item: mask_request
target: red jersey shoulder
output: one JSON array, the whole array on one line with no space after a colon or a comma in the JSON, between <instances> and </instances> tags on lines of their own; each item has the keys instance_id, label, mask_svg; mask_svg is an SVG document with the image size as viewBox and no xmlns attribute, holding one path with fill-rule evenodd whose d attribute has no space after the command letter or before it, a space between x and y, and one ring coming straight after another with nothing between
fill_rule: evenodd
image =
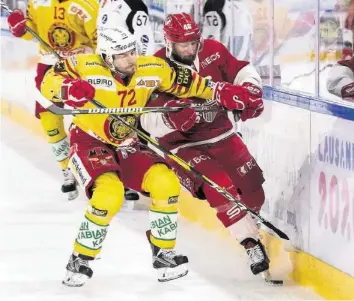
<instances>
[{"instance_id":1,"label":"red jersey shoulder","mask_svg":"<svg viewBox=\"0 0 354 301\"><path fill-rule=\"evenodd\" d=\"M160 48L154 55L154 56L159 57L163 59L166 59L166 48L164 47L162 48Z\"/></svg>"},{"instance_id":2,"label":"red jersey shoulder","mask_svg":"<svg viewBox=\"0 0 354 301\"><path fill-rule=\"evenodd\" d=\"M229 51L221 43L215 40L210 39L206 39L205 38L203 47L199 53L199 59L202 70L203 69L207 67L211 64L215 65L222 65L227 58L226 55L227 55L226 51Z\"/></svg>"},{"instance_id":3,"label":"red jersey shoulder","mask_svg":"<svg viewBox=\"0 0 354 301\"><path fill-rule=\"evenodd\" d=\"M219 52L223 54L223 55L228 54L230 54L228 50L223 44L216 40L212 39L204 39L203 47L201 52L203 52L207 54L215 52Z\"/></svg>"},{"instance_id":4,"label":"red jersey shoulder","mask_svg":"<svg viewBox=\"0 0 354 301\"><path fill-rule=\"evenodd\" d=\"M228 49L220 42L214 39L205 39L203 40L204 46L209 49L223 50L223 51Z\"/></svg>"}]
</instances>

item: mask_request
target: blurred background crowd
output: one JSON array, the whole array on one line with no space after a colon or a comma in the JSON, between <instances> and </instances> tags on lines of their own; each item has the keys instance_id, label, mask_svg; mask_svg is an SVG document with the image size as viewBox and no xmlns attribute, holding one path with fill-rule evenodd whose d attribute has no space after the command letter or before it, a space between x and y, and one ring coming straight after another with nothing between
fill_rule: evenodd
<instances>
[{"instance_id":1,"label":"blurred background crowd","mask_svg":"<svg viewBox=\"0 0 354 301\"><path fill-rule=\"evenodd\" d=\"M333 66L339 60L352 58L353 33L347 17L354 5L350 5L351 0L186 0L144 0L149 10L151 24L153 28L156 47L163 45L162 27L165 16L169 13L182 12L190 13L201 26L204 37L213 38L222 42L237 58L251 61L257 68L266 84L277 87L305 93L332 101L341 101L339 97L329 93L326 87L327 80ZM4 0L12 8L26 9L26 3L22 0Z\"/></svg>"}]
</instances>

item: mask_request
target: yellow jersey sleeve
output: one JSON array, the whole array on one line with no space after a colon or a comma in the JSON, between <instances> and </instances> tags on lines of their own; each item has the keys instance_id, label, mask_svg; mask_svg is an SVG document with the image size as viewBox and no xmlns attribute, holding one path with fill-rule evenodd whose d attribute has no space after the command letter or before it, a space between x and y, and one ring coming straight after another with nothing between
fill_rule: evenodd
<instances>
[{"instance_id":1,"label":"yellow jersey sleeve","mask_svg":"<svg viewBox=\"0 0 354 301\"><path fill-rule=\"evenodd\" d=\"M34 20L34 13L35 13L33 5L33 0L30 0L28 3L26 11L26 25L34 31L37 32L37 25ZM30 32L26 31L26 32L21 38L25 39L26 40L31 40L35 38Z\"/></svg>"},{"instance_id":2,"label":"yellow jersey sleeve","mask_svg":"<svg viewBox=\"0 0 354 301\"><path fill-rule=\"evenodd\" d=\"M203 99L211 99L213 94L212 83L211 81L207 79L202 77L197 73L191 69L185 67L172 62L171 61L170 65L165 61L161 59L163 67L160 69L162 79L160 85L158 89L159 91L169 93L181 98L196 97Z\"/></svg>"},{"instance_id":3,"label":"yellow jersey sleeve","mask_svg":"<svg viewBox=\"0 0 354 301\"><path fill-rule=\"evenodd\" d=\"M41 87L41 94L49 100L53 102L62 102L62 85L65 78L78 78L79 76L77 69L78 69L77 56L73 56L58 62L47 71L42 82Z\"/></svg>"},{"instance_id":4,"label":"yellow jersey sleeve","mask_svg":"<svg viewBox=\"0 0 354 301\"><path fill-rule=\"evenodd\" d=\"M84 20L84 28L88 38L89 38L92 44L93 50L95 50L97 46L97 25L96 25L98 14L99 6L99 2L96 0L76 0L77 2L77 9L80 14L81 11L82 17Z\"/></svg>"}]
</instances>

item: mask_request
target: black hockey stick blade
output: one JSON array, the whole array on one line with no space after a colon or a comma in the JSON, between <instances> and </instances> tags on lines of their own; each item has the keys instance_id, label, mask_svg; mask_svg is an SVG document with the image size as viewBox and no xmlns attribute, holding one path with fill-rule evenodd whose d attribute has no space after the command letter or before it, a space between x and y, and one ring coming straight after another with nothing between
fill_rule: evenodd
<instances>
[{"instance_id":1,"label":"black hockey stick blade","mask_svg":"<svg viewBox=\"0 0 354 301\"><path fill-rule=\"evenodd\" d=\"M143 132L132 125L128 123L122 118L118 116L112 115L112 117L122 122L126 126L137 133L137 135L158 149L163 153L180 165L188 171L192 172L207 183L211 187L216 190L228 199L233 201L239 205L242 209L246 210L251 214L257 218L266 226L275 232L281 239L289 240L289 237L282 231L266 220L254 211L248 207L235 197L204 175L197 170L181 158L173 154L160 145L156 140L147 135ZM98 108L105 108L102 104L95 100L91 100L91 103L95 104ZM152 147L148 145L152 150L156 152Z\"/></svg>"},{"instance_id":2,"label":"black hockey stick blade","mask_svg":"<svg viewBox=\"0 0 354 301\"><path fill-rule=\"evenodd\" d=\"M239 200L224 189L215 183L182 159L164 148L154 139L144 133L132 125L126 122L125 119L119 116L112 114L113 118L121 122L131 130L136 132L138 136L148 142L149 147L156 152L156 151L152 146L153 146L169 157L188 171L192 172L207 183L210 186L215 189L225 197L228 199L233 201L239 205L241 209L247 210L251 214L257 218L266 226L277 234L281 239L289 240L289 237L282 231L266 220L254 211L246 206ZM45 99L44 106L46 108L55 114L58 112L64 112L61 110L67 110L60 108L46 99L42 96ZM110 109L104 107L101 103L96 100L91 100L90 102L97 106L97 109ZM82 110L75 110L68 110L73 112ZM48 106L48 102L52 104ZM85 109L88 110L95 110L93 109ZM149 143L152 145L151 147Z\"/></svg>"},{"instance_id":3,"label":"black hockey stick blade","mask_svg":"<svg viewBox=\"0 0 354 301\"><path fill-rule=\"evenodd\" d=\"M276 286L282 286L284 282L285 281L281 280L272 279L271 275L268 269L267 271L265 271L261 273L260 274L262 278L263 278L265 282L271 285Z\"/></svg>"},{"instance_id":4,"label":"black hockey stick blade","mask_svg":"<svg viewBox=\"0 0 354 301\"><path fill-rule=\"evenodd\" d=\"M273 224L266 220L262 217L258 215L256 217L266 226L277 234L280 238L285 240L289 240L289 238L287 234L286 234L282 231L273 225ZM252 211L251 213L253 213Z\"/></svg>"}]
</instances>

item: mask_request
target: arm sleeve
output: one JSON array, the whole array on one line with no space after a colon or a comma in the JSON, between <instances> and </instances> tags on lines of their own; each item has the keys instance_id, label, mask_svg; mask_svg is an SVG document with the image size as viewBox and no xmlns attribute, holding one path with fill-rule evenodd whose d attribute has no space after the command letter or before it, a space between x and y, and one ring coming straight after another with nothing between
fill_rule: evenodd
<instances>
[{"instance_id":1,"label":"arm sleeve","mask_svg":"<svg viewBox=\"0 0 354 301\"><path fill-rule=\"evenodd\" d=\"M168 127L163 120L163 116L162 118L163 113L147 113L149 114L145 114L141 115L140 120L142 128L146 131L152 135L153 133L153 138L157 138L162 137L170 133L175 131L175 130Z\"/></svg>"},{"instance_id":2,"label":"arm sleeve","mask_svg":"<svg viewBox=\"0 0 354 301\"><path fill-rule=\"evenodd\" d=\"M87 1L87 5L85 5L85 8L87 12L88 16L86 21L84 21L84 28L86 33L92 44L93 49L95 50L97 46L97 26L96 24L98 16L98 7L99 9L98 2L95 0L89 0L91 1Z\"/></svg>"},{"instance_id":3,"label":"arm sleeve","mask_svg":"<svg viewBox=\"0 0 354 301\"><path fill-rule=\"evenodd\" d=\"M175 130L168 127L164 121L162 117L163 113L149 113L147 114L142 114L140 118L141 125L143 129L151 134L154 138L158 137L156 138L162 137L170 133L175 131ZM153 101L158 103L159 104L163 104L170 100L175 98L175 97L165 93L159 93L157 97Z\"/></svg>"},{"instance_id":4,"label":"arm sleeve","mask_svg":"<svg viewBox=\"0 0 354 301\"><path fill-rule=\"evenodd\" d=\"M76 69L77 62L75 56L72 56L63 61L58 62L47 71L42 82L40 91L43 96L49 100L53 102L62 102L61 95L61 91L63 82L65 78L78 78L79 76Z\"/></svg>"},{"instance_id":5,"label":"arm sleeve","mask_svg":"<svg viewBox=\"0 0 354 301\"><path fill-rule=\"evenodd\" d=\"M212 88L214 84L213 82L207 79L202 77L195 72L191 69L185 67L171 62L171 66L168 65L166 61L162 60L163 66L161 72L162 73L160 85L158 89L160 92L164 92L172 94L180 98L197 97L203 99L211 99L213 95L213 90Z\"/></svg>"},{"instance_id":6,"label":"arm sleeve","mask_svg":"<svg viewBox=\"0 0 354 301\"><path fill-rule=\"evenodd\" d=\"M353 82L354 82L354 76L353 72L349 67L341 65L342 64L335 64L331 69L328 76L327 81L327 88L329 92L339 97L342 97L341 91L343 87Z\"/></svg>"},{"instance_id":7,"label":"arm sleeve","mask_svg":"<svg viewBox=\"0 0 354 301\"><path fill-rule=\"evenodd\" d=\"M249 64L248 64L241 69L236 76L233 82L233 84L237 85L241 85L246 82L247 82L251 83L260 87L262 86L262 82L261 78L256 69L253 65Z\"/></svg>"},{"instance_id":8,"label":"arm sleeve","mask_svg":"<svg viewBox=\"0 0 354 301\"><path fill-rule=\"evenodd\" d=\"M37 25L36 25L34 17L35 11L33 7L33 0L30 0L28 3L26 11L26 26L27 26L33 30L33 31L38 32L37 29ZM26 40L30 40L34 39L34 37L30 32L26 32L21 38L25 39Z\"/></svg>"}]
</instances>

